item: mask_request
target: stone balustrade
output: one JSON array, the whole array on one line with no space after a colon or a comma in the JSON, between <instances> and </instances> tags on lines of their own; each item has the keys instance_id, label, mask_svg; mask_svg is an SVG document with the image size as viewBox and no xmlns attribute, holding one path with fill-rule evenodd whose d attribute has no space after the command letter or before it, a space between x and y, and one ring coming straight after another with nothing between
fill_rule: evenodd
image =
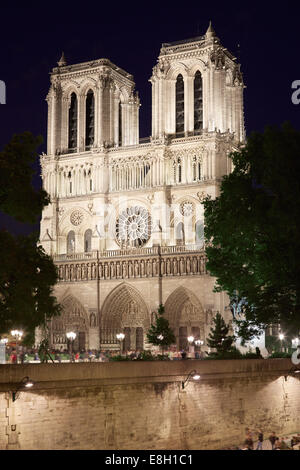
<instances>
[{"instance_id":1,"label":"stone balustrade","mask_svg":"<svg viewBox=\"0 0 300 470\"><path fill-rule=\"evenodd\" d=\"M59 276L59 281L90 281L99 279L102 280L140 278L149 278L153 277L202 275L206 274L206 259L204 249L196 245L189 246L180 246L154 247L125 250L108 250L103 252L77 253L73 254L55 255L54 260L58 268Z\"/></svg>"}]
</instances>

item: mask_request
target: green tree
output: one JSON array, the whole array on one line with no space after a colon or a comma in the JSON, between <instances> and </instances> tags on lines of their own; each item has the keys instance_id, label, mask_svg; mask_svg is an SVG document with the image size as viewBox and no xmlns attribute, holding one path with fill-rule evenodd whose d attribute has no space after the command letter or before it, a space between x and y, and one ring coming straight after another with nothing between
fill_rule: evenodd
<instances>
[{"instance_id":1,"label":"green tree","mask_svg":"<svg viewBox=\"0 0 300 470\"><path fill-rule=\"evenodd\" d=\"M207 339L207 345L211 348L216 349L216 354L221 355L232 350L232 345L234 341L234 336L229 335L229 326L225 322L221 314L218 311L216 315L213 319L214 324L211 329L209 335Z\"/></svg>"},{"instance_id":2,"label":"green tree","mask_svg":"<svg viewBox=\"0 0 300 470\"><path fill-rule=\"evenodd\" d=\"M176 342L176 339L173 330L169 327L169 323L167 319L163 317L164 311L164 306L160 304L158 311L155 315L155 323L151 325L151 326L147 334L147 338L149 342L154 345L161 346L163 350L163 348L167 347Z\"/></svg>"},{"instance_id":3,"label":"green tree","mask_svg":"<svg viewBox=\"0 0 300 470\"><path fill-rule=\"evenodd\" d=\"M0 334L9 332L13 328L20 328L26 331L29 339L36 327L42 324L53 316L60 313L60 308L53 294L53 289L57 279L57 273L56 268L52 260L38 244L38 234L32 233L28 235L15 236L8 231L1 229L0 237ZM36 190L32 184L32 179L35 173L33 167L38 157L37 150L42 141L41 137L34 137L31 133L27 132L20 135L15 135L10 142L0 153L0 210L22 223L37 223L43 207L49 203L49 197L43 189Z\"/></svg>"},{"instance_id":4,"label":"green tree","mask_svg":"<svg viewBox=\"0 0 300 470\"><path fill-rule=\"evenodd\" d=\"M208 198L204 201L206 253L208 260L207 267L211 274L217 278L216 291L226 291L229 296L240 336L248 340L260 332L269 324L280 324L282 329L298 332L300 327L300 219L299 215L300 199L300 132L295 130L287 123L280 128L268 126L263 133L253 133L249 138L246 145L231 155L234 167L233 172L222 179L219 197L214 200Z\"/></svg>"}]
</instances>

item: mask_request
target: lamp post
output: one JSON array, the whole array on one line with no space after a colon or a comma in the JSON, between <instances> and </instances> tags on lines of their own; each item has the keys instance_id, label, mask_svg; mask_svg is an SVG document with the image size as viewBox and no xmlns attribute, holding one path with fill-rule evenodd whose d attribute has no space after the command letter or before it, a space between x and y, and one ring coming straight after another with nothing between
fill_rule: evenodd
<instances>
[{"instance_id":1,"label":"lamp post","mask_svg":"<svg viewBox=\"0 0 300 470\"><path fill-rule=\"evenodd\" d=\"M76 333L71 331L72 332L67 332L66 335L67 338L70 342L70 363L72 359L73 347L73 343L76 337Z\"/></svg>"},{"instance_id":2,"label":"lamp post","mask_svg":"<svg viewBox=\"0 0 300 470\"><path fill-rule=\"evenodd\" d=\"M188 375L184 382L183 380L182 383L182 389L184 389L188 384L191 379L196 380L196 381L200 379L200 375L199 374L196 370L192 370Z\"/></svg>"},{"instance_id":3,"label":"lamp post","mask_svg":"<svg viewBox=\"0 0 300 470\"><path fill-rule=\"evenodd\" d=\"M192 346L194 342L195 339L194 336L190 335L192 336L188 336L187 339L189 344L188 348L189 352L188 357L192 358L193 350L192 351Z\"/></svg>"},{"instance_id":4,"label":"lamp post","mask_svg":"<svg viewBox=\"0 0 300 470\"><path fill-rule=\"evenodd\" d=\"M16 361L18 364L18 341L20 341L23 335L23 332L19 330L12 330L11 333L11 335L15 338L16 342Z\"/></svg>"},{"instance_id":5,"label":"lamp post","mask_svg":"<svg viewBox=\"0 0 300 470\"><path fill-rule=\"evenodd\" d=\"M281 352L283 352L282 343L282 342L284 338L284 334L280 333L279 336L279 338L281 342Z\"/></svg>"},{"instance_id":6,"label":"lamp post","mask_svg":"<svg viewBox=\"0 0 300 470\"><path fill-rule=\"evenodd\" d=\"M34 386L34 382L27 376L25 377L24 377L18 385L15 391L12 391L12 400L13 402L17 400L21 391L25 388L28 389Z\"/></svg>"},{"instance_id":7,"label":"lamp post","mask_svg":"<svg viewBox=\"0 0 300 470\"><path fill-rule=\"evenodd\" d=\"M120 342L120 355L122 355L122 343L125 337L125 334L124 333L120 333L116 335L117 340Z\"/></svg>"},{"instance_id":8,"label":"lamp post","mask_svg":"<svg viewBox=\"0 0 300 470\"><path fill-rule=\"evenodd\" d=\"M205 342L199 339L198 339L196 340L195 341L195 345L199 347L200 349L200 357L202 360L201 353L201 347L204 343Z\"/></svg>"}]
</instances>

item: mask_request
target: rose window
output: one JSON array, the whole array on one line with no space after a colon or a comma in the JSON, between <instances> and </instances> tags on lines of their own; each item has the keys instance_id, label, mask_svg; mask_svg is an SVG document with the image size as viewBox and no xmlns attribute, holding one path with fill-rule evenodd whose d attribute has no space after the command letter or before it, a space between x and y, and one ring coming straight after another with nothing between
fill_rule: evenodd
<instances>
[{"instance_id":1,"label":"rose window","mask_svg":"<svg viewBox=\"0 0 300 470\"><path fill-rule=\"evenodd\" d=\"M73 225L77 226L82 223L83 218L83 214L78 210L74 211L73 211L70 217L70 220Z\"/></svg>"},{"instance_id":2,"label":"rose window","mask_svg":"<svg viewBox=\"0 0 300 470\"><path fill-rule=\"evenodd\" d=\"M184 202L180 204L180 211L182 215L188 217L192 215L193 213L193 208L194 210L193 203L191 202Z\"/></svg>"},{"instance_id":3,"label":"rose window","mask_svg":"<svg viewBox=\"0 0 300 470\"><path fill-rule=\"evenodd\" d=\"M121 246L125 246L138 247L142 246L149 240L151 233L151 218L147 210L141 207L136 206L128 208L120 213L119 217L116 224L116 237L117 243Z\"/></svg>"}]
</instances>

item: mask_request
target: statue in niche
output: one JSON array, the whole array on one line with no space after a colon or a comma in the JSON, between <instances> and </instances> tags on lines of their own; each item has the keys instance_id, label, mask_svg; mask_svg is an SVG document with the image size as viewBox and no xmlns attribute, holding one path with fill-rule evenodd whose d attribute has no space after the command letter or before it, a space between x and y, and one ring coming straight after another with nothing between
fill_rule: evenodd
<instances>
[{"instance_id":1,"label":"statue in niche","mask_svg":"<svg viewBox=\"0 0 300 470\"><path fill-rule=\"evenodd\" d=\"M187 274L190 274L191 268L190 258L188 256L186 263L186 268Z\"/></svg>"},{"instance_id":2,"label":"statue in niche","mask_svg":"<svg viewBox=\"0 0 300 470\"><path fill-rule=\"evenodd\" d=\"M150 277L151 275L151 261L149 260L147 260L147 276Z\"/></svg>"},{"instance_id":3,"label":"statue in niche","mask_svg":"<svg viewBox=\"0 0 300 470\"><path fill-rule=\"evenodd\" d=\"M114 278L115 276L115 264L114 262L110 264L111 268L111 278Z\"/></svg>"},{"instance_id":4,"label":"statue in niche","mask_svg":"<svg viewBox=\"0 0 300 470\"><path fill-rule=\"evenodd\" d=\"M128 275L129 277L133 277L133 266L131 261L129 261L129 271Z\"/></svg>"},{"instance_id":5,"label":"statue in niche","mask_svg":"<svg viewBox=\"0 0 300 470\"><path fill-rule=\"evenodd\" d=\"M155 277L157 274L157 260L155 259L154 258L152 268L153 276Z\"/></svg>"},{"instance_id":6,"label":"statue in niche","mask_svg":"<svg viewBox=\"0 0 300 470\"><path fill-rule=\"evenodd\" d=\"M161 274L162 276L165 275L165 261L163 258L161 261Z\"/></svg>"},{"instance_id":7,"label":"statue in niche","mask_svg":"<svg viewBox=\"0 0 300 470\"><path fill-rule=\"evenodd\" d=\"M145 269L144 262L142 259L141 264L141 276L144 276L145 274Z\"/></svg>"},{"instance_id":8,"label":"statue in niche","mask_svg":"<svg viewBox=\"0 0 300 470\"><path fill-rule=\"evenodd\" d=\"M97 264L93 263L91 265L91 278L92 280L96 278L96 265Z\"/></svg>"},{"instance_id":9,"label":"statue in niche","mask_svg":"<svg viewBox=\"0 0 300 470\"><path fill-rule=\"evenodd\" d=\"M127 263L125 262L123 262L122 267L122 274L123 278L126 278L127 276Z\"/></svg>"},{"instance_id":10,"label":"statue in niche","mask_svg":"<svg viewBox=\"0 0 300 470\"><path fill-rule=\"evenodd\" d=\"M104 268L104 276L106 280L108 277L108 265L109 264L105 263Z\"/></svg>"},{"instance_id":11,"label":"statue in niche","mask_svg":"<svg viewBox=\"0 0 300 470\"><path fill-rule=\"evenodd\" d=\"M90 280L91 278L91 267L89 263L87 265L87 279Z\"/></svg>"},{"instance_id":12,"label":"statue in niche","mask_svg":"<svg viewBox=\"0 0 300 470\"><path fill-rule=\"evenodd\" d=\"M180 259L180 273L183 274L185 272L184 261L182 257Z\"/></svg>"},{"instance_id":13,"label":"statue in niche","mask_svg":"<svg viewBox=\"0 0 300 470\"><path fill-rule=\"evenodd\" d=\"M74 275L74 267L72 264L70 267L70 280L73 281L75 276Z\"/></svg>"},{"instance_id":14,"label":"statue in niche","mask_svg":"<svg viewBox=\"0 0 300 470\"><path fill-rule=\"evenodd\" d=\"M197 261L196 257L193 257L192 262L193 269L193 273L196 274L197 272Z\"/></svg>"},{"instance_id":15,"label":"statue in niche","mask_svg":"<svg viewBox=\"0 0 300 470\"><path fill-rule=\"evenodd\" d=\"M135 277L138 277L139 275L139 265L138 261L135 261L134 267L135 273Z\"/></svg>"},{"instance_id":16,"label":"statue in niche","mask_svg":"<svg viewBox=\"0 0 300 470\"><path fill-rule=\"evenodd\" d=\"M205 260L203 256L200 258L201 270L201 274L205 274Z\"/></svg>"},{"instance_id":17,"label":"statue in niche","mask_svg":"<svg viewBox=\"0 0 300 470\"><path fill-rule=\"evenodd\" d=\"M96 327L96 315L93 313L91 313L90 318L90 327Z\"/></svg>"},{"instance_id":18,"label":"statue in niche","mask_svg":"<svg viewBox=\"0 0 300 470\"><path fill-rule=\"evenodd\" d=\"M82 264L82 279L86 279L86 264L84 264L86 263Z\"/></svg>"},{"instance_id":19,"label":"statue in niche","mask_svg":"<svg viewBox=\"0 0 300 470\"><path fill-rule=\"evenodd\" d=\"M120 264L118 261L116 267L116 273L118 279L120 276Z\"/></svg>"},{"instance_id":20,"label":"statue in niche","mask_svg":"<svg viewBox=\"0 0 300 470\"><path fill-rule=\"evenodd\" d=\"M175 258L173 258L173 274L176 275L177 275L178 270L176 269L178 268L177 263L177 259Z\"/></svg>"},{"instance_id":21,"label":"statue in niche","mask_svg":"<svg viewBox=\"0 0 300 470\"><path fill-rule=\"evenodd\" d=\"M166 274L169 275L171 274L171 271L170 260L168 257L166 265Z\"/></svg>"}]
</instances>

